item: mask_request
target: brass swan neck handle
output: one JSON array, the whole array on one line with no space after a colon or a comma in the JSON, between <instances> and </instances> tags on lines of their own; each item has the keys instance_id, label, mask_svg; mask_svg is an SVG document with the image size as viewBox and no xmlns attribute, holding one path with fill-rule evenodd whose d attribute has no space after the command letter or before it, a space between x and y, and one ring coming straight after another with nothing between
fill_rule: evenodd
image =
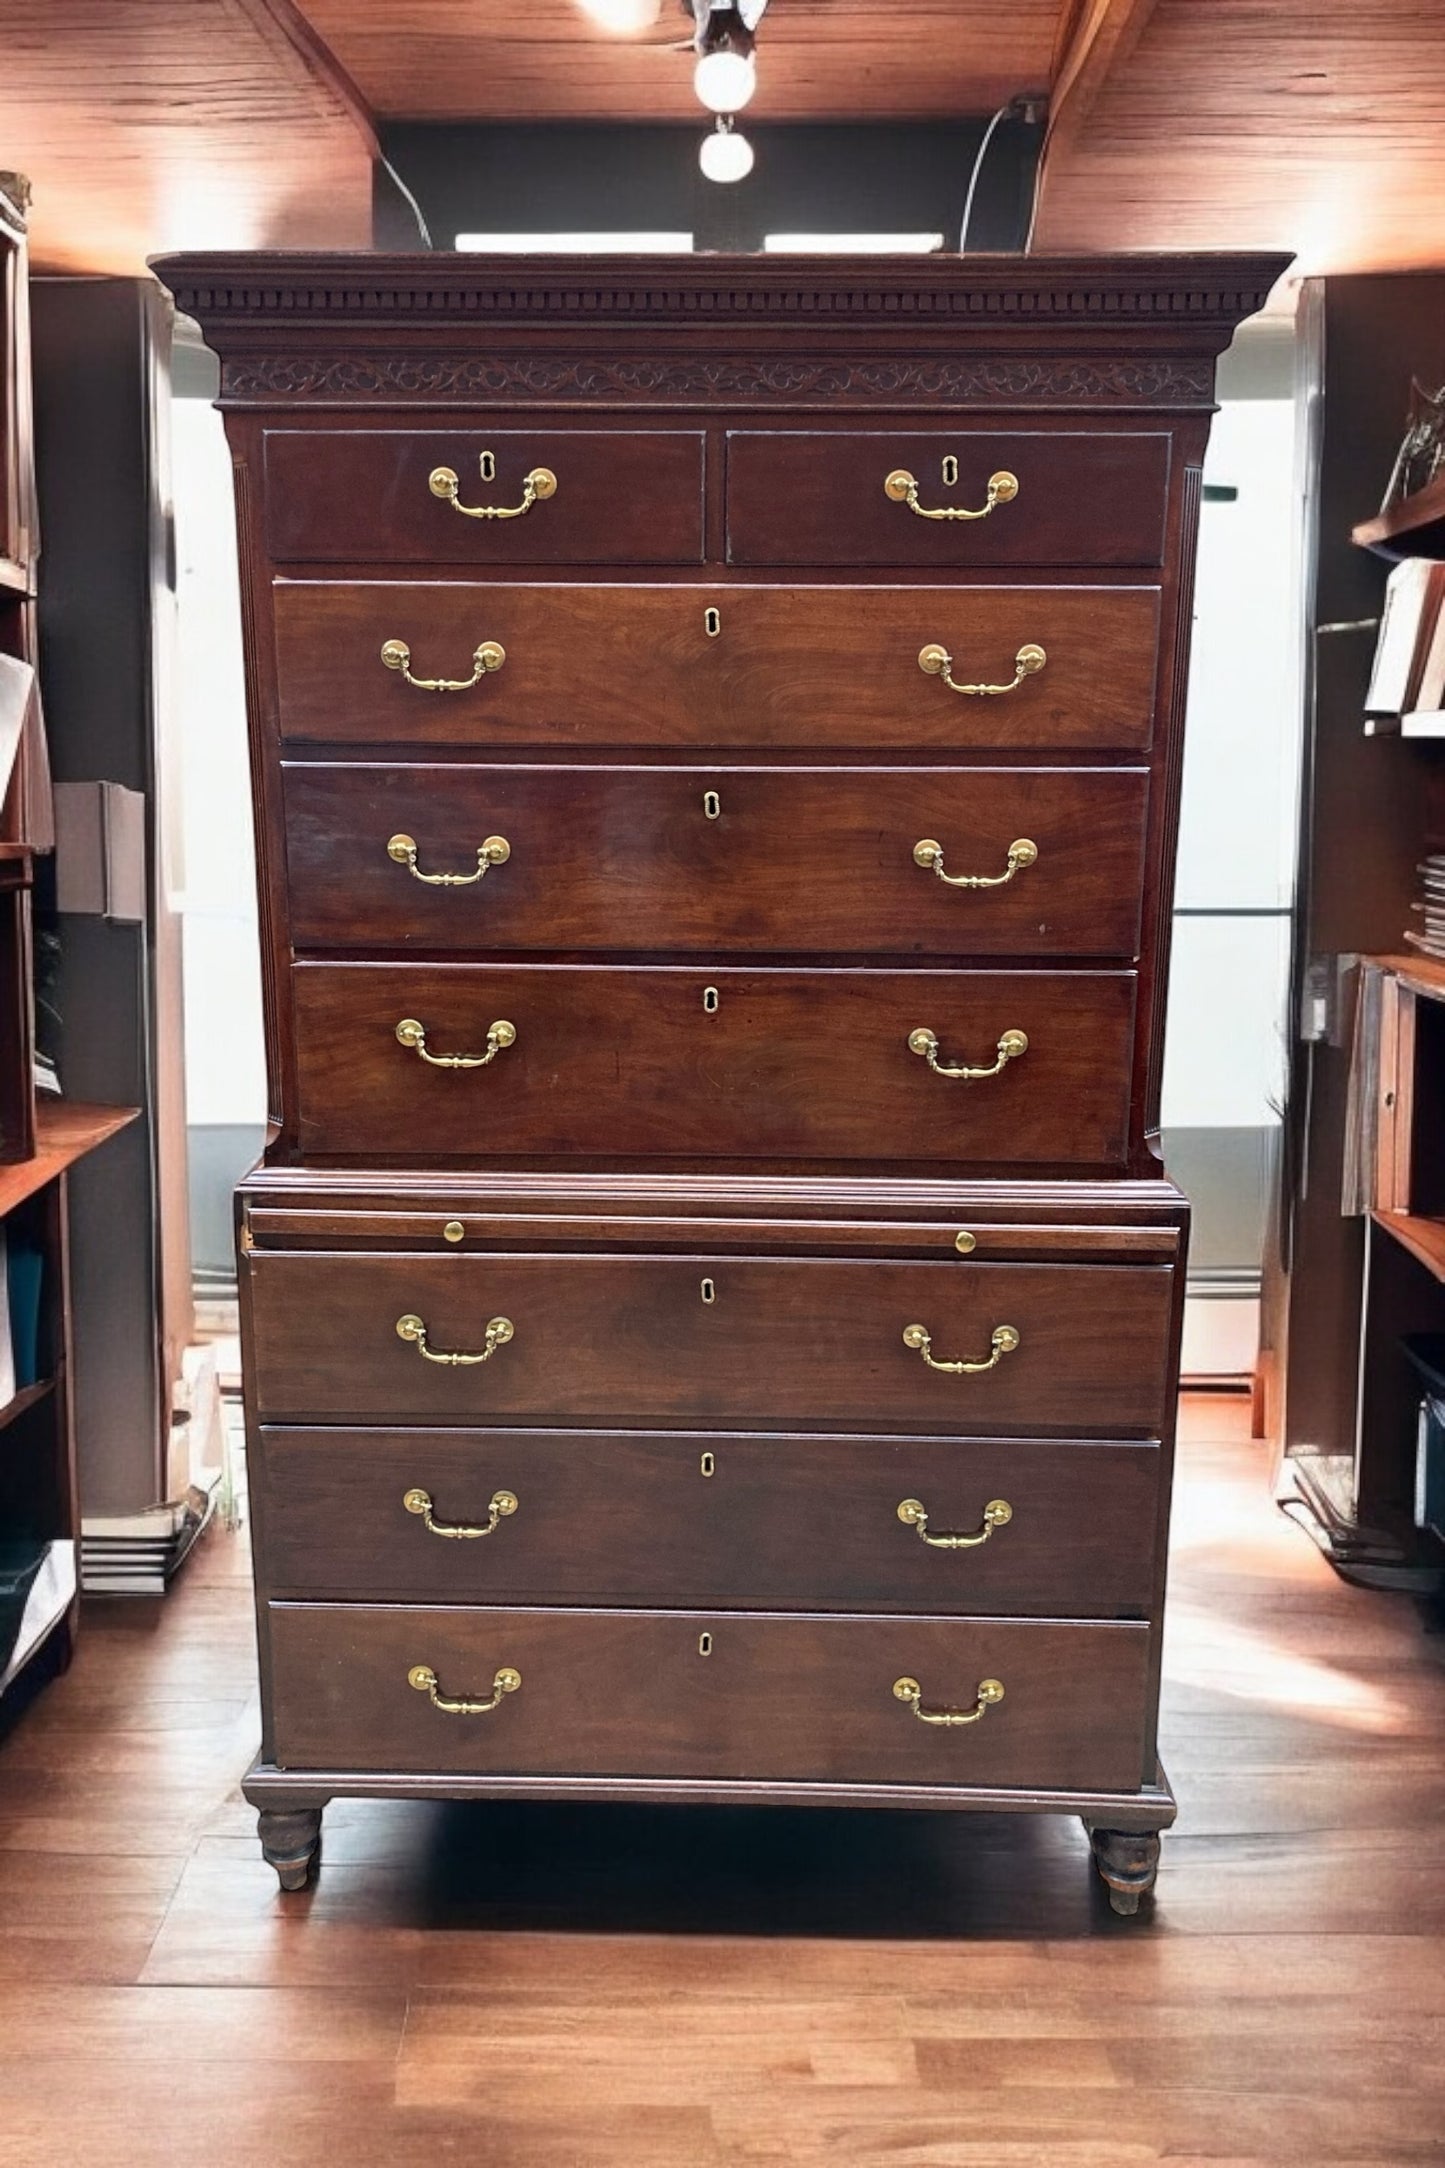
<instances>
[{"instance_id":1,"label":"brass swan neck handle","mask_svg":"<svg viewBox=\"0 0 1445 2168\"><path fill-rule=\"evenodd\" d=\"M987 517L1000 507L1012 502L1018 495L1020 486L1015 475L1007 470L1000 470L989 476L985 504L977 508L952 507L948 506L927 508L918 501L919 484L911 472L900 468L888 473L883 485L886 496L893 502L901 503L917 516L934 521L976 521Z\"/></svg>"},{"instance_id":2,"label":"brass swan neck handle","mask_svg":"<svg viewBox=\"0 0 1445 2168\"><path fill-rule=\"evenodd\" d=\"M982 682L968 683L958 681L952 676L953 658L950 652L939 643L928 643L919 651L918 665L925 674L936 676L954 693L968 697L1001 697L1016 691L1026 678L1043 670L1047 660L1046 652L1040 645L1030 642L1020 646L1016 653L1014 675L1011 680L1001 683Z\"/></svg>"},{"instance_id":3,"label":"brass swan neck handle","mask_svg":"<svg viewBox=\"0 0 1445 2168\"><path fill-rule=\"evenodd\" d=\"M1011 881L1018 872L1035 864L1039 855L1038 846L1029 838L1016 839L1008 848L1006 870L1001 874L992 876L974 875L951 875L945 871L943 845L934 838L923 838L914 845L912 855L915 863L925 870L930 870L947 886L966 889L989 889L1001 887Z\"/></svg>"},{"instance_id":4,"label":"brass swan neck handle","mask_svg":"<svg viewBox=\"0 0 1445 2168\"><path fill-rule=\"evenodd\" d=\"M926 1724L951 1727L966 1725L980 1721L991 1707L995 1706L1005 1698L1004 1685L996 1679L984 1679L979 1682L974 1706L970 1709L926 1708L922 1705L921 1688L917 1679L905 1676L895 1681L892 1688L894 1697L909 1706L913 1715Z\"/></svg>"},{"instance_id":5,"label":"brass swan neck handle","mask_svg":"<svg viewBox=\"0 0 1445 2168\"><path fill-rule=\"evenodd\" d=\"M446 1696L441 1692L436 1672L428 1665L418 1664L408 1670L408 1683L413 1689L427 1694L435 1708L449 1715L471 1716L488 1714L499 1706L504 1696L515 1693L522 1685L521 1672L510 1666L501 1667L495 1672L491 1695L484 1699Z\"/></svg>"},{"instance_id":6,"label":"brass swan neck handle","mask_svg":"<svg viewBox=\"0 0 1445 2168\"><path fill-rule=\"evenodd\" d=\"M434 496L450 504L455 511L469 518L484 520L511 520L524 516L538 503L547 501L558 492L557 476L550 469L540 466L530 471L524 479L521 502L510 506L467 506L460 501L460 480L455 470L445 465L433 469L428 478L428 487Z\"/></svg>"},{"instance_id":7,"label":"brass swan neck handle","mask_svg":"<svg viewBox=\"0 0 1445 2168\"><path fill-rule=\"evenodd\" d=\"M451 1352L434 1350L429 1344L427 1326L421 1317L414 1313L407 1313L397 1320L395 1329L399 1338L415 1347L427 1361L451 1367L479 1365L490 1360L498 1348L509 1343L515 1335L515 1328L511 1320L501 1315L491 1318L485 1329L483 1350L476 1352Z\"/></svg>"},{"instance_id":8,"label":"brass swan neck handle","mask_svg":"<svg viewBox=\"0 0 1445 2168\"><path fill-rule=\"evenodd\" d=\"M930 1070L947 1080L978 1081L998 1076L1010 1062L1026 1054L1029 1043L1026 1033L1017 1029L1008 1029L998 1037L995 1062L985 1066L947 1065L939 1060L939 1040L930 1028L920 1026L909 1034L907 1044L912 1053L925 1059Z\"/></svg>"},{"instance_id":9,"label":"brass swan neck handle","mask_svg":"<svg viewBox=\"0 0 1445 2168\"><path fill-rule=\"evenodd\" d=\"M399 1021L395 1028L395 1037L402 1046L414 1052L430 1066L456 1070L475 1069L489 1065L499 1053L513 1045L517 1037L516 1027L507 1019L497 1019L488 1029L485 1053L477 1056L457 1055L437 1056L427 1049L425 1027L416 1019L406 1018Z\"/></svg>"},{"instance_id":10,"label":"brass swan neck handle","mask_svg":"<svg viewBox=\"0 0 1445 2168\"><path fill-rule=\"evenodd\" d=\"M401 831L390 838L386 847L388 857L396 863L406 866L412 876L426 885L451 888L477 884L491 866L505 864L512 853L507 838L495 835L487 837L477 848L477 865L475 871L466 874L449 872L435 873L422 872L418 865L419 848L414 838Z\"/></svg>"},{"instance_id":11,"label":"brass swan neck handle","mask_svg":"<svg viewBox=\"0 0 1445 2168\"><path fill-rule=\"evenodd\" d=\"M907 1325L902 1335L905 1346L920 1355L927 1366L936 1371L952 1375L972 1375L984 1373L995 1368L1003 1357L1015 1351L1021 1343L1018 1329L1006 1324L996 1325L991 1334L989 1357L982 1360L937 1360L931 1355L932 1337L921 1323ZM903 1517L901 1505L898 1514ZM917 1501L904 1501L911 1505Z\"/></svg>"}]
</instances>

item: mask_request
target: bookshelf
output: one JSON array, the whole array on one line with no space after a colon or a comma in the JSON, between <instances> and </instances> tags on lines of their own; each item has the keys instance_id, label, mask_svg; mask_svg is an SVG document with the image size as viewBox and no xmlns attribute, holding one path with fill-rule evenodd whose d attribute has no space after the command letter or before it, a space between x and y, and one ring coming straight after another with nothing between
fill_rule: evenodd
<instances>
[{"instance_id":1,"label":"bookshelf","mask_svg":"<svg viewBox=\"0 0 1445 2168\"><path fill-rule=\"evenodd\" d=\"M48 770L39 704L32 700L0 778L0 1260L0 1715L7 1715L46 1674L68 1660L76 1622L80 1525L75 1463L68 1177L74 1165L134 1119L136 1110L79 1103L36 1090L34 931L37 874L53 845ZM29 189L19 176L0 176L0 654L35 666L39 547L33 453L25 212Z\"/></svg>"},{"instance_id":2,"label":"bookshelf","mask_svg":"<svg viewBox=\"0 0 1445 2168\"><path fill-rule=\"evenodd\" d=\"M1410 556L1445 558L1445 473L1421 490L1396 502L1378 515L1353 527L1352 540L1358 545L1394 560Z\"/></svg>"}]
</instances>

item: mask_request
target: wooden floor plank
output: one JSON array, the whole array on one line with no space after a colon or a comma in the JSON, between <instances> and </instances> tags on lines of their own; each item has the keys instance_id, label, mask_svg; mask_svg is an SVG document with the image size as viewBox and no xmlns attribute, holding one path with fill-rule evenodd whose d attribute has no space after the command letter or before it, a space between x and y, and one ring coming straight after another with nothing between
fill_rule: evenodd
<instances>
[{"instance_id":1,"label":"wooden floor plank","mask_svg":"<svg viewBox=\"0 0 1445 2168\"><path fill-rule=\"evenodd\" d=\"M1107 1910L1077 1823L1023 1818L342 1801L329 1810L320 1880L305 1894L280 1896L238 1787L258 1727L244 1536L215 1529L165 1602L88 1605L77 1662L0 1741L0 2168L442 2168L1070 2168L1441 2168L1445 2149L1445 1643L1408 1599L1349 1590L1268 1499L1266 1454L1249 1440L1246 1404L1202 1396L1185 1404L1162 1727L1181 1820L1166 1841L1157 1902L1131 1923Z\"/></svg>"}]
</instances>

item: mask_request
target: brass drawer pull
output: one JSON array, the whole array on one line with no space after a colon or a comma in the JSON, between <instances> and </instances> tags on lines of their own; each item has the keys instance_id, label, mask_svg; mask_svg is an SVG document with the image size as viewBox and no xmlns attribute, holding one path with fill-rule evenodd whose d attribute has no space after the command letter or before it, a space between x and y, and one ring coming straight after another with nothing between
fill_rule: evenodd
<instances>
[{"instance_id":1,"label":"brass drawer pull","mask_svg":"<svg viewBox=\"0 0 1445 2168\"><path fill-rule=\"evenodd\" d=\"M422 1518L425 1528L431 1533L440 1537L459 1539L474 1539L488 1536L496 1530L502 1519L516 1513L519 1502L515 1494L507 1490L497 1490L490 1500L488 1510L489 1517L485 1524L448 1523L438 1521L434 1516L433 1500L428 1492L420 1488L411 1488L404 1494L403 1503L407 1511Z\"/></svg>"},{"instance_id":2,"label":"brass drawer pull","mask_svg":"<svg viewBox=\"0 0 1445 2168\"><path fill-rule=\"evenodd\" d=\"M512 1321L504 1316L492 1317L485 1329L484 1349L480 1352L437 1352L428 1345L426 1324L418 1315L409 1312L397 1320L396 1332L401 1339L416 1346L420 1354L430 1362L453 1367L477 1365L489 1361L497 1349L513 1340L515 1329Z\"/></svg>"},{"instance_id":3,"label":"brass drawer pull","mask_svg":"<svg viewBox=\"0 0 1445 2168\"><path fill-rule=\"evenodd\" d=\"M450 503L453 509L467 517L485 520L511 520L525 515L535 503L548 500L556 494L558 486L556 475L545 467L534 468L524 479L521 503L513 506L465 506L459 499L459 476L448 466L439 466L429 474L428 485L432 495Z\"/></svg>"},{"instance_id":4,"label":"brass drawer pull","mask_svg":"<svg viewBox=\"0 0 1445 2168\"><path fill-rule=\"evenodd\" d=\"M938 676L949 689L958 694L970 697L994 697L1006 695L1017 689L1027 677L1043 669L1047 660L1045 650L1035 643L1025 643L1016 652L1014 677L1006 683L960 683L952 677L952 656L941 644L929 642L919 651L918 665L925 674Z\"/></svg>"},{"instance_id":5,"label":"brass drawer pull","mask_svg":"<svg viewBox=\"0 0 1445 2168\"><path fill-rule=\"evenodd\" d=\"M935 839L926 838L918 841L913 848L913 857L916 864L932 872L947 885L969 889L989 889L1004 885L1013 879L1017 872L1033 865L1039 856L1037 844L1027 838L1015 840L1008 848L1006 871L996 876L950 875L945 871L943 846Z\"/></svg>"},{"instance_id":6,"label":"brass drawer pull","mask_svg":"<svg viewBox=\"0 0 1445 2168\"><path fill-rule=\"evenodd\" d=\"M997 1058L991 1065L979 1067L947 1066L939 1061L939 1042L935 1034L925 1026L910 1032L907 1043L910 1051L926 1060L929 1068L939 1076L951 1080L976 1081L991 1078L1001 1073L1010 1061L1021 1057L1027 1052L1029 1043L1025 1033L1016 1029L1006 1030L997 1041Z\"/></svg>"},{"instance_id":7,"label":"brass drawer pull","mask_svg":"<svg viewBox=\"0 0 1445 2168\"><path fill-rule=\"evenodd\" d=\"M993 1499L984 1507L982 1527L977 1531L968 1533L929 1533L929 1514L920 1501L914 1498L905 1498L897 1507L897 1518L906 1526L912 1527L926 1546L949 1550L959 1550L977 1547L987 1542L996 1528L1006 1526L1012 1518L1013 1509L1007 1500Z\"/></svg>"},{"instance_id":8,"label":"brass drawer pull","mask_svg":"<svg viewBox=\"0 0 1445 2168\"><path fill-rule=\"evenodd\" d=\"M511 847L506 838L494 835L486 838L477 849L477 868L472 873L423 873L417 865L418 847L414 838L404 833L398 833L390 838L386 847L389 858L407 867L412 876L427 885L455 887L475 884L483 878L490 866L505 864L511 855Z\"/></svg>"},{"instance_id":9,"label":"brass drawer pull","mask_svg":"<svg viewBox=\"0 0 1445 2168\"><path fill-rule=\"evenodd\" d=\"M450 1055L438 1056L428 1052L424 1026L415 1019L407 1018L398 1022L395 1028L395 1037L401 1045L415 1052L429 1065L451 1069L475 1069L489 1064L499 1052L514 1045L517 1035L516 1028L510 1021L503 1019L494 1021L487 1032L487 1052L479 1056Z\"/></svg>"},{"instance_id":10,"label":"brass drawer pull","mask_svg":"<svg viewBox=\"0 0 1445 2168\"><path fill-rule=\"evenodd\" d=\"M976 521L987 517L997 508L1014 500L1019 495L1019 484L1015 475L1005 469L995 472L988 480L986 503L980 508L943 507L925 508L918 501L918 482L909 470L899 469L888 473L883 486L889 500L907 505L910 511L926 519L948 521Z\"/></svg>"},{"instance_id":11,"label":"brass drawer pull","mask_svg":"<svg viewBox=\"0 0 1445 2168\"><path fill-rule=\"evenodd\" d=\"M915 1718L927 1724L945 1726L962 1726L980 1721L991 1707L1002 1701L1006 1692L1001 1682L995 1679L985 1679L979 1682L975 1706L966 1710L922 1707L920 1685L916 1680L906 1676L894 1681L892 1691L895 1698L909 1705Z\"/></svg>"},{"instance_id":12,"label":"brass drawer pull","mask_svg":"<svg viewBox=\"0 0 1445 2168\"><path fill-rule=\"evenodd\" d=\"M474 651L472 676L464 680L416 677L410 670L410 649L407 643L399 639L387 639L381 649L381 659L387 668L401 673L406 682L417 689L435 692L458 692L471 689L486 675L500 669L505 661L505 648L496 641L481 642Z\"/></svg>"},{"instance_id":13,"label":"brass drawer pull","mask_svg":"<svg viewBox=\"0 0 1445 2168\"><path fill-rule=\"evenodd\" d=\"M1006 1324L995 1327L991 1335L991 1353L987 1359L975 1362L965 1360L937 1361L931 1354L931 1335L923 1325L915 1323L905 1327L902 1337L906 1347L921 1354L927 1366L936 1371L954 1375L970 1375L984 1373L996 1367L1002 1357L1016 1350L1021 1342L1018 1330ZM898 1513L903 1517L901 1505Z\"/></svg>"},{"instance_id":14,"label":"brass drawer pull","mask_svg":"<svg viewBox=\"0 0 1445 2168\"><path fill-rule=\"evenodd\" d=\"M486 1714L496 1709L504 1696L517 1692L523 1683L520 1672L511 1667L501 1667L495 1672L491 1696L484 1700L445 1697L440 1691L437 1676L430 1666L422 1664L411 1667L408 1673L408 1683L414 1689L428 1694L433 1706L444 1713L466 1716Z\"/></svg>"}]
</instances>

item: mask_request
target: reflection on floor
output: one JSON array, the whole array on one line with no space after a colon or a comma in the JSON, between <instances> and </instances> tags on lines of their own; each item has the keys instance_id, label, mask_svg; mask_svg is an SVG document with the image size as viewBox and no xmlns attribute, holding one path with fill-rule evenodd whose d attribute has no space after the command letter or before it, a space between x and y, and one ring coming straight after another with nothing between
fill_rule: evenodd
<instances>
[{"instance_id":1,"label":"reflection on floor","mask_svg":"<svg viewBox=\"0 0 1445 2168\"><path fill-rule=\"evenodd\" d=\"M92 1604L76 1663L0 1745L0 2161L7 2168L352 2168L475 2168L1111 2168L1343 2163L1393 2168L1445 2161L1445 1664L1445 1647L1407 1599L1348 1590L1267 1500L1264 1450L1249 1443L1244 1401L1202 1397L1187 1405L1167 1667L1165 1759L1182 1804L1153 1909L1130 1923L1109 1914L1076 1824L1026 1818L347 1804L330 1809L319 1885L282 1899L236 1790L257 1726L244 1539L214 1530L165 1604Z\"/></svg>"}]
</instances>

